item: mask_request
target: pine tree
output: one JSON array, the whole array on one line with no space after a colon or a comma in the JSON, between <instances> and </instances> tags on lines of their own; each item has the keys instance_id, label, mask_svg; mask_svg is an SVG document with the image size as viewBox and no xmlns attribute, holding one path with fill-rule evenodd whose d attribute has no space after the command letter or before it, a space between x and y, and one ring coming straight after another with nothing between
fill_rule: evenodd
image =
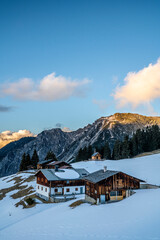
<instances>
[{"instance_id":1,"label":"pine tree","mask_svg":"<svg viewBox=\"0 0 160 240\"><path fill-rule=\"evenodd\" d=\"M19 170L22 171L27 170L29 165L31 165L30 155L28 153L26 156L25 152L22 157L22 158Z\"/></svg>"},{"instance_id":2,"label":"pine tree","mask_svg":"<svg viewBox=\"0 0 160 240\"><path fill-rule=\"evenodd\" d=\"M117 160L122 158L122 143L118 140L117 140L114 145L112 156L112 159Z\"/></svg>"},{"instance_id":3,"label":"pine tree","mask_svg":"<svg viewBox=\"0 0 160 240\"><path fill-rule=\"evenodd\" d=\"M87 151L87 159L90 159L93 153L92 147L93 146L89 145Z\"/></svg>"},{"instance_id":4,"label":"pine tree","mask_svg":"<svg viewBox=\"0 0 160 240\"><path fill-rule=\"evenodd\" d=\"M27 154L26 159L26 170L28 166L31 165L31 161L30 156L31 155Z\"/></svg>"},{"instance_id":5,"label":"pine tree","mask_svg":"<svg viewBox=\"0 0 160 240\"><path fill-rule=\"evenodd\" d=\"M46 156L45 159L45 160L49 160L58 161L55 155L52 151L49 151Z\"/></svg>"},{"instance_id":6,"label":"pine tree","mask_svg":"<svg viewBox=\"0 0 160 240\"><path fill-rule=\"evenodd\" d=\"M106 142L103 149L103 157L106 159L111 159L111 152L108 142Z\"/></svg>"},{"instance_id":7,"label":"pine tree","mask_svg":"<svg viewBox=\"0 0 160 240\"><path fill-rule=\"evenodd\" d=\"M78 162L82 160L83 152L82 148L79 149L81 150L79 150L75 161Z\"/></svg>"},{"instance_id":8,"label":"pine tree","mask_svg":"<svg viewBox=\"0 0 160 240\"><path fill-rule=\"evenodd\" d=\"M123 158L127 158L131 156L131 150L130 145L129 138L130 137L126 136L125 135L124 140L122 143L122 148L121 157Z\"/></svg>"},{"instance_id":9,"label":"pine tree","mask_svg":"<svg viewBox=\"0 0 160 240\"><path fill-rule=\"evenodd\" d=\"M20 165L19 171L21 171L25 170L26 166L26 154L24 153L22 157L22 159Z\"/></svg>"},{"instance_id":10,"label":"pine tree","mask_svg":"<svg viewBox=\"0 0 160 240\"><path fill-rule=\"evenodd\" d=\"M138 153L138 146L136 134L134 134L131 140L131 154L132 156L136 156Z\"/></svg>"},{"instance_id":11,"label":"pine tree","mask_svg":"<svg viewBox=\"0 0 160 240\"><path fill-rule=\"evenodd\" d=\"M152 133L152 150L155 150L159 148L160 146L160 133L158 125L154 125L154 127L153 125L151 129Z\"/></svg>"},{"instance_id":12,"label":"pine tree","mask_svg":"<svg viewBox=\"0 0 160 240\"><path fill-rule=\"evenodd\" d=\"M37 168L37 164L39 161L39 157L38 157L36 149L35 149L31 159L31 164L35 167L33 168Z\"/></svg>"}]
</instances>

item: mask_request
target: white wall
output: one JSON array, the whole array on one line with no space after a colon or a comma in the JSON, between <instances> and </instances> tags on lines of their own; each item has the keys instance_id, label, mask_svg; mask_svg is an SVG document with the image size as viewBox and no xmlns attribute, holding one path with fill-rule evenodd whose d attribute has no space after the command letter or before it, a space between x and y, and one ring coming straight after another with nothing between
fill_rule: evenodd
<instances>
[{"instance_id":1,"label":"white wall","mask_svg":"<svg viewBox=\"0 0 160 240\"><path fill-rule=\"evenodd\" d=\"M39 194L43 195L47 197L49 197L49 187L44 186L39 184L36 184L36 192ZM47 192L45 191L47 188ZM39 185L39 190L38 188ZM42 189L43 186L43 191Z\"/></svg>"},{"instance_id":2,"label":"white wall","mask_svg":"<svg viewBox=\"0 0 160 240\"><path fill-rule=\"evenodd\" d=\"M68 187L64 187L64 193L65 195L74 194L80 194L80 187L84 188L83 189L83 193L82 191L83 195L85 192L85 186L66 186ZM66 191L69 187L70 191L68 192ZM78 191L74 190L77 188L78 188Z\"/></svg>"},{"instance_id":3,"label":"white wall","mask_svg":"<svg viewBox=\"0 0 160 240\"><path fill-rule=\"evenodd\" d=\"M85 192L85 186L68 186L66 187L65 187L61 188L63 187L52 188L51 189L51 195L57 194L60 193L58 194L62 193L61 194L63 193L63 188L64 188L64 195L76 194L80 194L81 193L80 188L82 187L83 191L82 193L84 194ZM39 184L36 184L36 191L37 193L47 197L49 197L49 194L50 188ZM55 189L58 189L58 192L55 193ZM69 187L70 191L68 193L67 190ZM77 188L78 188L78 191L74 190ZM47 192L44 190L47 189ZM38 188L39 185L39 190ZM43 191L42 189L43 186Z\"/></svg>"},{"instance_id":4,"label":"white wall","mask_svg":"<svg viewBox=\"0 0 160 240\"><path fill-rule=\"evenodd\" d=\"M60 193L59 194L61 193L62 195L62 187L59 187L55 188L51 188L51 196L53 194L54 195L55 193L55 189L59 189L58 190L56 193L56 194Z\"/></svg>"},{"instance_id":5,"label":"white wall","mask_svg":"<svg viewBox=\"0 0 160 240\"><path fill-rule=\"evenodd\" d=\"M58 193L60 192L62 195L63 190L62 189L64 188L64 195L76 194L80 194L81 193L80 190L81 187L83 188L83 195L85 192L85 186L67 186L65 187L57 188L51 188L51 194L54 194L52 195L57 194L57 193L55 193L55 189L58 189ZM70 191L68 193L67 190L69 187ZM78 188L78 191L74 190L77 188Z\"/></svg>"}]
</instances>

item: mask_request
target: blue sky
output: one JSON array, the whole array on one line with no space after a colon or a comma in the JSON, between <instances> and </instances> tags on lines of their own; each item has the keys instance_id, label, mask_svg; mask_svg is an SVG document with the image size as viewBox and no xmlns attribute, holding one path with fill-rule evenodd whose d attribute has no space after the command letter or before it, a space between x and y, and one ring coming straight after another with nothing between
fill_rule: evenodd
<instances>
[{"instance_id":1,"label":"blue sky","mask_svg":"<svg viewBox=\"0 0 160 240\"><path fill-rule=\"evenodd\" d=\"M160 56L160 1L133 1L86 1L63 1L59 0L55 1L35 1L7 1L0 1L0 109L0 115L1 119L0 132L7 130L16 131L20 129L27 129L37 134L45 129L52 128L58 123L73 130L91 123L101 116L107 116L117 112L137 112L141 114L154 115L160 114L159 107L160 92L158 88L160 81L159 71L160 67L158 60ZM126 75L130 72L135 72L134 76ZM144 94L146 86L150 87Z\"/></svg>"}]
</instances>

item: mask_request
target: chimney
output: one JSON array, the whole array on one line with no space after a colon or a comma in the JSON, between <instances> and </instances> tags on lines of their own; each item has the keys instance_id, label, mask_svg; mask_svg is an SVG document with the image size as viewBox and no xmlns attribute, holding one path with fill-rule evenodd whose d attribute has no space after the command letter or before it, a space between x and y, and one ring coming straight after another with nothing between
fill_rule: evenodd
<instances>
[{"instance_id":1,"label":"chimney","mask_svg":"<svg viewBox=\"0 0 160 240\"><path fill-rule=\"evenodd\" d=\"M104 172L108 171L107 170L107 166L104 166Z\"/></svg>"},{"instance_id":2,"label":"chimney","mask_svg":"<svg viewBox=\"0 0 160 240\"><path fill-rule=\"evenodd\" d=\"M55 172L58 172L58 165L55 165Z\"/></svg>"}]
</instances>

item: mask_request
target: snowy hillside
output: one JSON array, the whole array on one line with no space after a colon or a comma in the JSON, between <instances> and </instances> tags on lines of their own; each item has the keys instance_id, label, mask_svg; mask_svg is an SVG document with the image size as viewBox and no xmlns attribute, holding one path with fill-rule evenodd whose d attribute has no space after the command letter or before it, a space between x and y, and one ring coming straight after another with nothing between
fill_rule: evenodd
<instances>
[{"instance_id":1,"label":"snowy hillside","mask_svg":"<svg viewBox=\"0 0 160 240\"><path fill-rule=\"evenodd\" d=\"M27 208L23 209L21 204L15 208L15 204L20 201L22 197L13 199L13 194L20 190L13 190L7 193L0 202L0 210L1 214L0 223L0 240L7 240L13 239L20 240L32 240L37 239L42 240L46 240L51 238L57 240L86 240L97 239L101 240L105 239L110 240L139 240L143 239L147 240L156 239L156 240L160 239L160 230L159 226L160 218L160 189L155 189L137 190L135 194L128 198L116 203L101 205L92 205L84 203L72 209L69 205L76 200L69 201L65 203L59 203L45 204L40 201L32 208ZM103 168L104 164L109 169L120 170L153 184L160 185L160 154L148 156L139 158L116 161L101 161L81 162L73 164L73 166L78 168L83 167L90 172ZM33 173L23 173L19 174L15 174L7 178L0 178L0 189L10 188L16 185L14 178L21 176L21 179L19 187L26 186L24 189L31 187L35 188L35 183L31 177L28 182L29 176L33 177ZM28 192L28 195L34 194L34 189L30 189L32 193ZM78 199L84 198L84 196L79 196Z\"/></svg>"},{"instance_id":2,"label":"snowy hillside","mask_svg":"<svg viewBox=\"0 0 160 240\"><path fill-rule=\"evenodd\" d=\"M154 184L160 186L160 154L155 154L153 155L130 159L125 159L116 161L112 160L100 161L80 162L73 164L72 165L76 168L84 168L89 172L93 172L100 169L104 169L102 168L106 165L108 170L114 170L123 171L123 172L141 179L147 182L147 183Z\"/></svg>"}]
</instances>

